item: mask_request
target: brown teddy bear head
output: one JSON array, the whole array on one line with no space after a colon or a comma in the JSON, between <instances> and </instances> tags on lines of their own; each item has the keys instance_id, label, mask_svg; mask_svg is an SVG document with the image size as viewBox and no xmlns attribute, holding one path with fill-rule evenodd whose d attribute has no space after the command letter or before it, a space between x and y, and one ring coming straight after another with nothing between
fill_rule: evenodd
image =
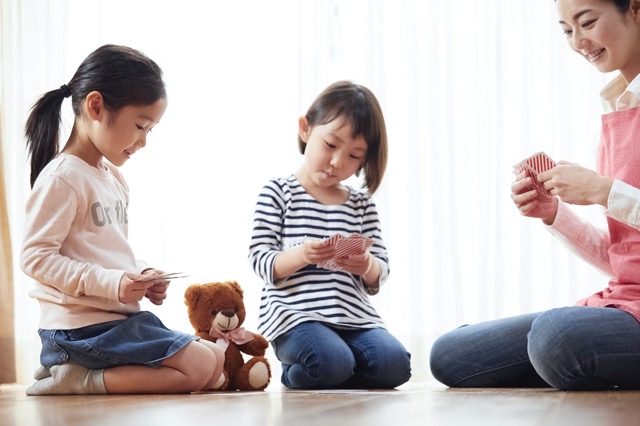
<instances>
[{"instance_id":1,"label":"brown teddy bear head","mask_svg":"<svg viewBox=\"0 0 640 426\"><path fill-rule=\"evenodd\" d=\"M185 292L185 303L188 308L188 314L190 321L196 332L208 333L214 327L223 332L231 331L239 327L244 322L246 314L243 299L243 291L236 281L199 284L194 284L188 287Z\"/></svg>"}]
</instances>

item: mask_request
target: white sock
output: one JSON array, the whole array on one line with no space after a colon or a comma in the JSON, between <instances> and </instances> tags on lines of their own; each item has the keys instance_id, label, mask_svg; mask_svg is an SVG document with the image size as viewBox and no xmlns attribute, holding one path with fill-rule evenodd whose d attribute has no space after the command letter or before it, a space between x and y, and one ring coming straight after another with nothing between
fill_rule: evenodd
<instances>
[{"instance_id":1,"label":"white sock","mask_svg":"<svg viewBox=\"0 0 640 426\"><path fill-rule=\"evenodd\" d=\"M80 394L107 394L104 382L104 369L94 370L85 368L76 364L63 364L50 367L51 376L40 379L26 390L27 395L57 395Z\"/></svg>"},{"instance_id":2,"label":"white sock","mask_svg":"<svg viewBox=\"0 0 640 426\"><path fill-rule=\"evenodd\" d=\"M51 376L49 369L41 365L36 369L35 373L34 371L34 376L33 376L35 380L40 380Z\"/></svg>"}]
</instances>

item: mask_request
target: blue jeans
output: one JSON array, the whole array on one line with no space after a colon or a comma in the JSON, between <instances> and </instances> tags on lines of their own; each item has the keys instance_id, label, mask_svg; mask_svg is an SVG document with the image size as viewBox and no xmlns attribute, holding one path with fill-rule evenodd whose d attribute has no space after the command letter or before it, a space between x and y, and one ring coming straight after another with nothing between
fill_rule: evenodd
<instances>
[{"instance_id":1,"label":"blue jeans","mask_svg":"<svg viewBox=\"0 0 640 426\"><path fill-rule=\"evenodd\" d=\"M276 355L282 364L282 384L291 389L331 389L335 388L388 389L396 387L408 381L411 376L410 355L401 343L387 331L381 328L365 329L337 329L318 322L304 322L276 338L272 343Z\"/></svg>"},{"instance_id":2,"label":"blue jeans","mask_svg":"<svg viewBox=\"0 0 640 426\"><path fill-rule=\"evenodd\" d=\"M627 312L614 308L580 307L575 306L555 309L541 313L529 314L472 325L463 326L440 337L433 345L430 360L431 371L436 379L449 387L526 387L549 386L562 390L640 389L640 323Z\"/></svg>"}]
</instances>

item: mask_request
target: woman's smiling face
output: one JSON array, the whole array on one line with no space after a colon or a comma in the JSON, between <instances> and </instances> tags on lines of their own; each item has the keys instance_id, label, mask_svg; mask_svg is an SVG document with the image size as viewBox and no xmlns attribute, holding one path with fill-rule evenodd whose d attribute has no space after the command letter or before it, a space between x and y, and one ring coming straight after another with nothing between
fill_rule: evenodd
<instances>
[{"instance_id":1,"label":"woman's smiling face","mask_svg":"<svg viewBox=\"0 0 640 426\"><path fill-rule=\"evenodd\" d=\"M628 83L640 72L640 22L638 11L638 0L632 0L631 5L627 11L622 13L611 0L556 0L559 21L571 48L590 62L601 72L610 72L619 70Z\"/></svg>"}]
</instances>

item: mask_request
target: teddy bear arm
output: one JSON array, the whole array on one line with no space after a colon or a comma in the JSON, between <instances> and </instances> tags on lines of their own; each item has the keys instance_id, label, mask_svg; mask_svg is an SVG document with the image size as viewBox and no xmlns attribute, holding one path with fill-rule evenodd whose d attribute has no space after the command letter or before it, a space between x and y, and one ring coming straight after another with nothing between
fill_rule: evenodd
<instances>
[{"instance_id":1,"label":"teddy bear arm","mask_svg":"<svg viewBox=\"0 0 640 426\"><path fill-rule=\"evenodd\" d=\"M264 356L269 345L266 339L262 336L258 334L254 334L254 339L244 344L239 345L239 349L243 352L249 355L256 356Z\"/></svg>"}]
</instances>

